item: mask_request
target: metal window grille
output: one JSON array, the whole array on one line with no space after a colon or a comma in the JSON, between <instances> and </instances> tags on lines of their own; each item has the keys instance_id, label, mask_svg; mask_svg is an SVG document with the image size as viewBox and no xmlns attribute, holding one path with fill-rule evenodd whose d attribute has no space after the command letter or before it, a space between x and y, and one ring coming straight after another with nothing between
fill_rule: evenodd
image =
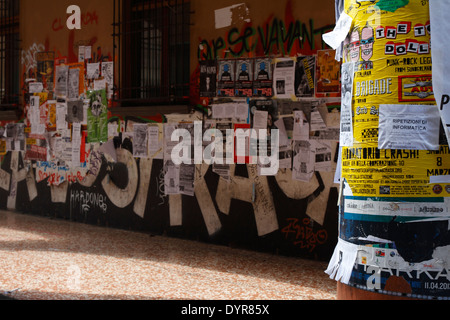
<instances>
[{"instance_id":1,"label":"metal window grille","mask_svg":"<svg viewBox=\"0 0 450 320\"><path fill-rule=\"evenodd\" d=\"M178 104L187 102L189 95L189 75L190 61L189 57L190 39L189 27L190 23L190 4L188 0L114 0L114 60L117 61L118 84L116 88L116 98L121 106L140 106L160 104Z\"/></svg>"},{"instance_id":2,"label":"metal window grille","mask_svg":"<svg viewBox=\"0 0 450 320\"><path fill-rule=\"evenodd\" d=\"M0 110L4 110L17 108L19 101L19 90L20 86L19 71L19 0L0 0Z\"/></svg>"}]
</instances>

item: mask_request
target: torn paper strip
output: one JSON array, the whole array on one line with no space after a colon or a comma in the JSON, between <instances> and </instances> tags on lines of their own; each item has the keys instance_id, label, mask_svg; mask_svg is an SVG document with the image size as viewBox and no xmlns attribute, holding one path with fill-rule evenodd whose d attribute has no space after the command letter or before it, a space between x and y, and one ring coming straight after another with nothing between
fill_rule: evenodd
<instances>
[{"instance_id":1,"label":"torn paper strip","mask_svg":"<svg viewBox=\"0 0 450 320\"><path fill-rule=\"evenodd\" d=\"M327 33L322 36L323 40L332 48L335 50L340 47L341 43L344 41L350 30L352 22L352 18L343 11L339 18L333 31Z\"/></svg>"},{"instance_id":2,"label":"torn paper strip","mask_svg":"<svg viewBox=\"0 0 450 320\"><path fill-rule=\"evenodd\" d=\"M327 269L324 272L331 276L329 277L338 281L344 284L348 284L350 279L351 275L357 256L358 250L358 246L339 239L336 247Z\"/></svg>"}]
</instances>

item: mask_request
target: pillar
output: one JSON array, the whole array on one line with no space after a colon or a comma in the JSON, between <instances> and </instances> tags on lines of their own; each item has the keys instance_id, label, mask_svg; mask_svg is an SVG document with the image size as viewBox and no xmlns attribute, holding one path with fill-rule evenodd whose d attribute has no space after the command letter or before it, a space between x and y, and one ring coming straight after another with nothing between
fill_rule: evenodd
<instances>
[{"instance_id":1,"label":"pillar","mask_svg":"<svg viewBox=\"0 0 450 320\"><path fill-rule=\"evenodd\" d=\"M414 0L381 0L375 1L345 0L343 7L337 9L339 19L334 34L335 40L340 31L345 31L342 44L336 46L338 59L342 59L342 91L340 156L341 162L341 187L338 243L326 271L332 278L338 281L338 299L450 299L450 239L449 224L450 182L441 179L450 165L448 142L444 133L432 86L432 67L430 35L430 15L428 1Z\"/></svg>"}]
</instances>

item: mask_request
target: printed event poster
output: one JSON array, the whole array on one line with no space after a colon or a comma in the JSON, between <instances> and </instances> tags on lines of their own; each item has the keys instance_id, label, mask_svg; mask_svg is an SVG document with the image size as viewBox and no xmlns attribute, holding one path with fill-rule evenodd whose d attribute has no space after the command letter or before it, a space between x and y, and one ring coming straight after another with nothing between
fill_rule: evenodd
<instances>
[{"instance_id":1,"label":"printed event poster","mask_svg":"<svg viewBox=\"0 0 450 320\"><path fill-rule=\"evenodd\" d=\"M6 140L4 139L0 139L0 155L2 156L6 155Z\"/></svg>"},{"instance_id":2,"label":"printed event poster","mask_svg":"<svg viewBox=\"0 0 450 320\"><path fill-rule=\"evenodd\" d=\"M28 133L26 140L25 153L24 160L46 161L47 159L47 145L45 137L43 135L29 134Z\"/></svg>"},{"instance_id":3,"label":"printed event poster","mask_svg":"<svg viewBox=\"0 0 450 320\"><path fill-rule=\"evenodd\" d=\"M204 61L200 61L200 97L216 97L217 68L217 64L215 60L208 60Z\"/></svg>"},{"instance_id":4,"label":"printed event poster","mask_svg":"<svg viewBox=\"0 0 450 320\"><path fill-rule=\"evenodd\" d=\"M57 101L55 100L49 100L47 101L48 109L48 113L47 124L47 131L52 132L52 131L56 131L56 107Z\"/></svg>"},{"instance_id":5,"label":"printed event poster","mask_svg":"<svg viewBox=\"0 0 450 320\"><path fill-rule=\"evenodd\" d=\"M378 144L379 104L409 104L413 105L428 104L436 104L431 83L432 77L429 24L429 18L428 11L422 9L422 5L412 1L407 7L418 7L414 14L408 15L403 7L399 9L390 15L384 14L385 11L376 10L369 14L362 10L350 9L351 16L357 14L357 20L344 43L343 62L354 62L355 68L353 93L354 101L354 142ZM384 25L375 25L382 19Z\"/></svg>"},{"instance_id":6,"label":"printed event poster","mask_svg":"<svg viewBox=\"0 0 450 320\"><path fill-rule=\"evenodd\" d=\"M295 98L295 78L296 58L290 57L286 58L279 58L275 59L275 63L274 70L273 79L274 97L281 99L290 99Z\"/></svg>"},{"instance_id":7,"label":"printed event poster","mask_svg":"<svg viewBox=\"0 0 450 320\"><path fill-rule=\"evenodd\" d=\"M316 94L340 93L340 70L341 66L339 62L335 60L335 50L318 50L317 55L317 62L316 89Z\"/></svg>"},{"instance_id":8,"label":"printed event poster","mask_svg":"<svg viewBox=\"0 0 450 320\"><path fill-rule=\"evenodd\" d=\"M235 94L236 97L251 97L253 92L253 59L241 59L236 61L236 71Z\"/></svg>"},{"instance_id":9,"label":"printed event poster","mask_svg":"<svg viewBox=\"0 0 450 320\"><path fill-rule=\"evenodd\" d=\"M253 97L272 97L273 93L272 86L272 63L270 58L256 58L254 62L254 69L253 92Z\"/></svg>"},{"instance_id":10,"label":"printed event poster","mask_svg":"<svg viewBox=\"0 0 450 320\"><path fill-rule=\"evenodd\" d=\"M295 84L296 96L301 97L314 97L315 88L316 56L301 56L297 58L295 80Z\"/></svg>"},{"instance_id":11,"label":"printed event poster","mask_svg":"<svg viewBox=\"0 0 450 320\"><path fill-rule=\"evenodd\" d=\"M108 113L107 106L106 89L96 91L89 91L88 94L89 104L87 116L87 121L88 143L99 142L107 142L108 138Z\"/></svg>"},{"instance_id":12,"label":"printed event poster","mask_svg":"<svg viewBox=\"0 0 450 320\"><path fill-rule=\"evenodd\" d=\"M421 150L389 149L379 149L375 147L343 147L342 152L342 176L350 186L352 196L391 197L450 197L450 187L446 185L436 184L430 184L430 178L437 176L449 174L450 162L449 150L448 146L442 146L436 151Z\"/></svg>"},{"instance_id":13,"label":"printed event poster","mask_svg":"<svg viewBox=\"0 0 450 320\"><path fill-rule=\"evenodd\" d=\"M227 60L219 60L218 65L218 69L217 96L222 97L234 97L235 93L234 91L235 87L235 83L236 61L231 59Z\"/></svg>"},{"instance_id":14,"label":"printed event poster","mask_svg":"<svg viewBox=\"0 0 450 320\"><path fill-rule=\"evenodd\" d=\"M35 55L37 65L36 74L36 78L37 82L43 83L43 87L49 91L53 91L54 83L54 71L55 65L54 67L55 53L53 52L37 52Z\"/></svg>"},{"instance_id":15,"label":"printed event poster","mask_svg":"<svg viewBox=\"0 0 450 320\"><path fill-rule=\"evenodd\" d=\"M428 10L423 9L421 4L413 1L391 12L366 3L360 9L347 3L346 12L353 18L354 23L344 44L343 57L345 63L354 63L353 94L353 145L343 150L342 174L349 184L354 195L371 196L399 196L403 194L407 196L450 196L446 191L444 194L433 191L433 185L429 185L430 177L445 174L446 162L448 158L448 147L439 148L437 137L436 122L430 109L436 104L431 83L430 27ZM422 146L423 150L412 150ZM417 168L408 172L412 167ZM410 188L404 184L411 184ZM386 2L385 7L390 8Z\"/></svg>"}]
</instances>

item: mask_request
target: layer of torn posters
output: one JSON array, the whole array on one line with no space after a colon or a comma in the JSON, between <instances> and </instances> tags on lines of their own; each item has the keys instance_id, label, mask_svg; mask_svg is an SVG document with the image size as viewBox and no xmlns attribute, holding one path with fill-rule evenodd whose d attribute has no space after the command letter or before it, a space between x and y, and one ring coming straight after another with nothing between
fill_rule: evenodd
<instances>
[{"instance_id":1,"label":"layer of torn posters","mask_svg":"<svg viewBox=\"0 0 450 320\"><path fill-rule=\"evenodd\" d=\"M448 51L448 20L445 15L450 9L449 1L430 0L426 2L414 1L346 1L336 0L337 23L334 31L324 36L323 40L336 50L336 59L342 62L342 88L339 159L334 181L341 183L339 207L339 240L326 272L330 277L350 286L378 293L422 299L448 299L450 294L450 174L446 168L450 168L448 140L448 86L446 66L442 53ZM433 40L433 52L429 50ZM432 60L437 66L432 68Z\"/></svg>"},{"instance_id":2,"label":"layer of torn posters","mask_svg":"<svg viewBox=\"0 0 450 320\"><path fill-rule=\"evenodd\" d=\"M144 159L159 159L164 161L164 193L194 196L196 168L200 163L208 163L215 174L230 183L233 176L234 164L255 165L259 175L277 175L281 169L299 183L309 183L314 177L315 172L332 172L336 166L336 146L339 139L339 112L340 88L317 86L317 81L328 77L327 83L331 84L336 74L328 74L323 70L340 70L338 63L320 57L335 55L334 50L322 50L316 55L279 58L248 58L201 62L200 83L200 95L211 99L206 112L193 114L186 118L181 116L175 121L155 121L143 118L125 122L120 118L112 116L111 99L114 87L114 63L110 61L93 61L91 47L81 45L77 63L68 63L66 58L55 58L53 51L37 55L37 69L50 71L36 79L27 79L26 107L24 123L10 124L3 129L2 144L3 155L9 151L24 151L24 159L31 162L36 169L36 182L46 181L49 185L57 186L65 182L78 182L97 173L103 160L113 162L117 160L113 141L128 142L133 157ZM174 163L172 150L180 145L180 140L172 140L172 132L181 129L190 133L190 146L182 150L189 150L190 161ZM252 132L261 132L261 136L252 136Z\"/></svg>"},{"instance_id":3,"label":"layer of torn posters","mask_svg":"<svg viewBox=\"0 0 450 320\"><path fill-rule=\"evenodd\" d=\"M80 182L91 172L98 170L99 147L109 141L108 129L110 117L109 112L110 102L113 92L113 81L114 63L110 61L92 61L92 48L88 46L79 46L79 58L77 62L69 63L67 57L56 57L54 52L36 52L35 78L26 80L28 90L25 94L25 99L24 119L18 123L9 123L0 133L2 144L2 155L11 150L23 152L23 159L31 164L36 170L35 178L37 182L47 181L48 185L57 186L65 182Z\"/></svg>"}]
</instances>

